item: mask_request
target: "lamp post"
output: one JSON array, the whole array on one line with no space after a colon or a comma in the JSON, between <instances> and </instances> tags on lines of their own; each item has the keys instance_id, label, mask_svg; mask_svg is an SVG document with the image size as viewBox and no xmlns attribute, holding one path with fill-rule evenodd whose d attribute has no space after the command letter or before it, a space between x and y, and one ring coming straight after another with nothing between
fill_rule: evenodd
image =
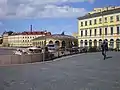
<instances>
[{"instance_id":1,"label":"lamp post","mask_svg":"<svg viewBox=\"0 0 120 90\"><path fill-rule=\"evenodd\" d=\"M45 32L44 35L45 33L44 39L45 41L44 41L43 54L43 63L45 60L46 50L46 32L47 34L46 30Z\"/></svg>"}]
</instances>

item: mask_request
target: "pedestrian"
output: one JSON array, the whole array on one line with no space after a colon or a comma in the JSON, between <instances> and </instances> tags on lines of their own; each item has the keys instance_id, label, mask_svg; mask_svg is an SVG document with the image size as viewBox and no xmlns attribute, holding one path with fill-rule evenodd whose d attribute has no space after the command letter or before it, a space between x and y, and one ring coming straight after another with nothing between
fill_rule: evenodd
<instances>
[{"instance_id":1,"label":"pedestrian","mask_svg":"<svg viewBox=\"0 0 120 90\"><path fill-rule=\"evenodd\" d=\"M108 49L108 43L104 40L101 46L102 50L102 54L104 58L105 61L106 58L106 52Z\"/></svg>"}]
</instances>

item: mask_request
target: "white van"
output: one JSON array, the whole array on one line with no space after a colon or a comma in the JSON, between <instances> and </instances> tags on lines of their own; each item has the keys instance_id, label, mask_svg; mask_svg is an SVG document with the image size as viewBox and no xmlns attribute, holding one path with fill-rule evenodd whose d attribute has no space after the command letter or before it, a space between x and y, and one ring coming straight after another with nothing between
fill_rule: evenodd
<instances>
[{"instance_id":1,"label":"white van","mask_svg":"<svg viewBox=\"0 0 120 90\"><path fill-rule=\"evenodd\" d=\"M56 44L48 44L47 47L48 47L48 51L52 53L56 52L59 48Z\"/></svg>"}]
</instances>

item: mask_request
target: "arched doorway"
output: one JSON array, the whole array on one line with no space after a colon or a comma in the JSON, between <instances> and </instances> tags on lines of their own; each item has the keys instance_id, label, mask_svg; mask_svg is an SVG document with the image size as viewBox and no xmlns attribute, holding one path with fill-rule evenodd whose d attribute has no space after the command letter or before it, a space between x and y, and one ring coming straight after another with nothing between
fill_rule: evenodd
<instances>
[{"instance_id":1,"label":"arched doorway","mask_svg":"<svg viewBox=\"0 0 120 90\"><path fill-rule=\"evenodd\" d=\"M89 47L92 47L92 40L89 40Z\"/></svg>"},{"instance_id":2,"label":"arched doorway","mask_svg":"<svg viewBox=\"0 0 120 90\"><path fill-rule=\"evenodd\" d=\"M49 41L49 44L53 44L53 41Z\"/></svg>"},{"instance_id":3,"label":"arched doorway","mask_svg":"<svg viewBox=\"0 0 120 90\"><path fill-rule=\"evenodd\" d=\"M102 39L100 39L99 42L99 48L101 48L102 43Z\"/></svg>"},{"instance_id":4,"label":"arched doorway","mask_svg":"<svg viewBox=\"0 0 120 90\"><path fill-rule=\"evenodd\" d=\"M110 48L113 49L114 47L114 40L112 39L110 39Z\"/></svg>"},{"instance_id":5,"label":"arched doorway","mask_svg":"<svg viewBox=\"0 0 120 90\"><path fill-rule=\"evenodd\" d=\"M120 46L120 39L117 39L116 42L116 48L118 48L119 50Z\"/></svg>"},{"instance_id":6,"label":"arched doorway","mask_svg":"<svg viewBox=\"0 0 120 90\"><path fill-rule=\"evenodd\" d=\"M97 47L97 40L95 38L94 43L94 47Z\"/></svg>"},{"instance_id":7,"label":"arched doorway","mask_svg":"<svg viewBox=\"0 0 120 90\"><path fill-rule=\"evenodd\" d=\"M88 44L88 41L86 39L85 42L85 48Z\"/></svg>"},{"instance_id":8,"label":"arched doorway","mask_svg":"<svg viewBox=\"0 0 120 90\"><path fill-rule=\"evenodd\" d=\"M106 39L105 40L108 44L108 40Z\"/></svg>"},{"instance_id":9,"label":"arched doorway","mask_svg":"<svg viewBox=\"0 0 120 90\"><path fill-rule=\"evenodd\" d=\"M83 47L83 40L81 40L80 43L80 47Z\"/></svg>"},{"instance_id":10,"label":"arched doorway","mask_svg":"<svg viewBox=\"0 0 120 90\"><path fill-rule=\"evenodd\" d=\"M64 49L66 45L65 41L62 41L62 46Z\"/></svg>"},{"instance_id":11,"label":"arched doorway","mask_svg":"<svg viewBox=\"0 0 120 90\"><path fill-rule=\"evenodd\" d=\"M59 41L55 41L55 44L58 46L60 46L60 42Z\"/></svg>"}]
</instances>

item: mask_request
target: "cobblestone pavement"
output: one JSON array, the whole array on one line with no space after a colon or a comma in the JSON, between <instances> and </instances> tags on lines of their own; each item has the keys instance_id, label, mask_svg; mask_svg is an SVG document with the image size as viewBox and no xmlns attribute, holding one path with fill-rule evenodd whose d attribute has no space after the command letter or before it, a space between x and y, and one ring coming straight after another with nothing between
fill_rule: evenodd
<instances>
[{"instance_id":1,"label":"cobblestone pavement","mask_svg":"<svg viewBox=\"0 0 120 90\"><path fill-rule=\"evenodd\" d=\"M0 67L0 90L120 90L120 52L108 52L108 56L106 60L103 60L103 58L100 52L96 52L98 53L91 53L81 54L65 57L54 60L54 61L31 64L21 65L17 65Z\"/></svg>"}]
</instances>

